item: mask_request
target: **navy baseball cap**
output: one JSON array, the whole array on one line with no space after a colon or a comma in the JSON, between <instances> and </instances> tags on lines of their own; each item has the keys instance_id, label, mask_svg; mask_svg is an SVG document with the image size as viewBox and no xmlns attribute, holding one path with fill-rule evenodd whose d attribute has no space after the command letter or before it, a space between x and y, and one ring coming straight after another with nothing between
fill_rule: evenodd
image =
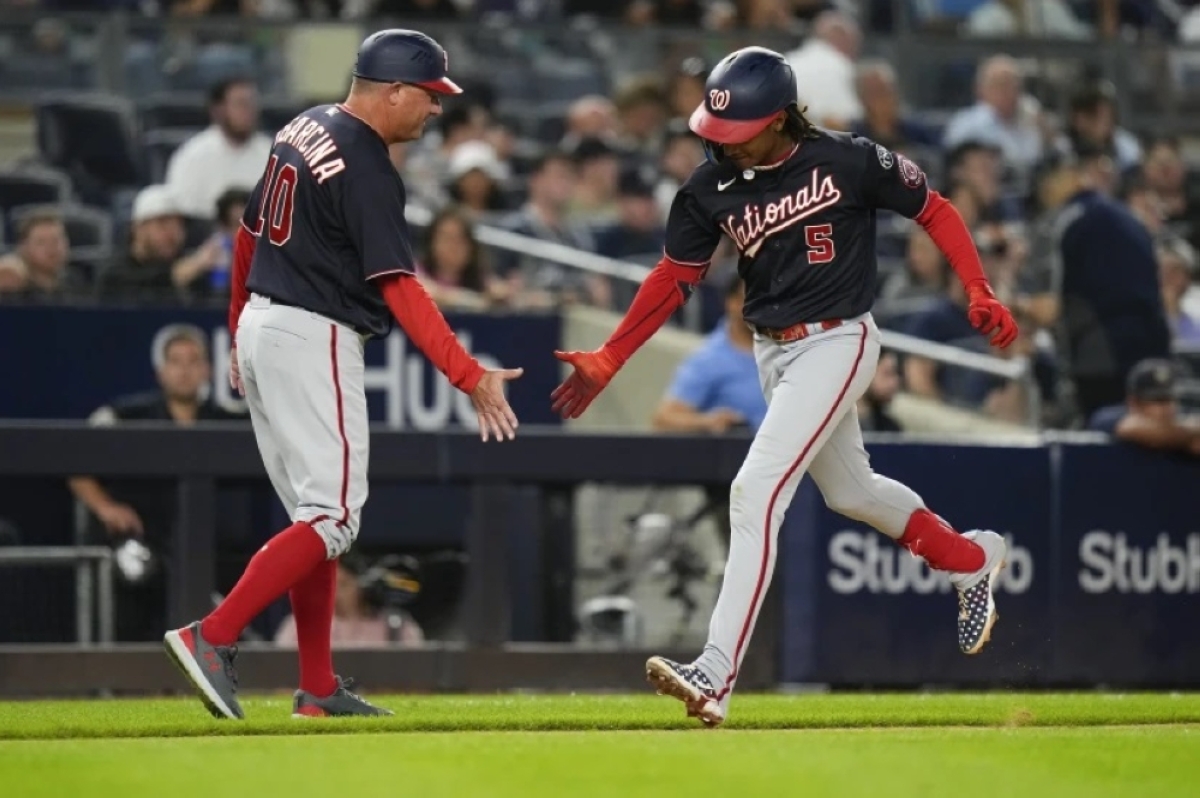
<instances>
[{"instance_id":1,"label":"navy baseball cap","mask_svg":"<svg viewBox=\"0 0 1200 798\"><path fill-rule=\"evenodd\" d=\"M418 31L402 29L386 29L375 33L365 39L359 48L353 75L366 80L385 83L405 83L443 94L460 94L463 90L447 77L448 57L443 47L430 37Z\"/></svg>"},{"instance_id":2,"label":"navy baseball cap","mask_svg":"<svg viewBox=\"0 0 1200 798\"><path fill-rule=\"evenodd\" d=\"M689 118L689 128L700 137L719 144L738 144L749 140L766 128L779 112L798 101L798 91L793 69L784 56L766 48L754 46L740 49L728 55L715 66L706 80L704 99Z\"/></svg>"},{"instance_id":3,"label":"navy baseball cap","mask_svg":"<svg viewBox=\"0 0 1200 798\"><path fill-rule=\"evenodd\" d=\"M1128 397L1137 400L1151 402L1160 402L1171 401L1177 398L1175 388L1176 369L1173 363L1165 359L1154 358L1144 360L1136 364L1128 375L1126 388Z\"/></svg>"}]
</instances>

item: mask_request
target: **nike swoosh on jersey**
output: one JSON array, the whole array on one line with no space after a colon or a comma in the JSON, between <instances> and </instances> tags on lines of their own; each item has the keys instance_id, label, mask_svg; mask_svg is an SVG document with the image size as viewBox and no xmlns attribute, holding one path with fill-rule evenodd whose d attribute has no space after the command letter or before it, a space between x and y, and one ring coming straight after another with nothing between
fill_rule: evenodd
<instances>
[{"instance_id":1,"label":"nike swoosh on jersey","mask_svg":"<svg viewBox=\"0 0 1200 798\"><path fill-rule=\"evenodd\" d=\"M735 182L736 182L737 178L736 177L726 182L718 181L718 191L723 191Z\"/></svg>"}]
</instances>

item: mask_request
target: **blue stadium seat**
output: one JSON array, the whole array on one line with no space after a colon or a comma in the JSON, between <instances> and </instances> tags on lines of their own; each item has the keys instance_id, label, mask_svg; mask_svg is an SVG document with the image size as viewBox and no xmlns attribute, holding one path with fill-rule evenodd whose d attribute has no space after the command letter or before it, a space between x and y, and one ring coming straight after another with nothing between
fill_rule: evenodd
<instances>
[{"instance_id":1,"label":"blue stadium seat","mask_svg":"<svg viewBox=\"0 0 1200 798\"><path fill-rule=\"evenodd\" d=\"M210 119L205 96L199 93L157 93L138 101L138 116L143 130L153 130L165 128L187 128L200 129L208 126Z\"/></svg>"},{"instance_id":2,"label":"blue stadium seat","mask_svg":"<svg viewBox=\"0 0 1200 798\"><path fill-rule=\"evenodd\" d=\"M4 230L7 240L15 240L15 227L12 223L11 215L12 209L35 204L56 204L69 200L72 194L69 178L63 173L53 169L28 167L17 170L0 172L0 213L5 223L0 225Z\"/></svg>"},{"instance_id":3,"label":"blue stadium seat","mask_svg":"<svg viewBox=\"0 0 1200 798\"><path fill-rule=\"evenodd\" d=\"M106 205L114 188L141 185L145 182L142 154L139 147L136 111L130 100L106 94L88 93L53 95L37 103L35 107L37 140L40 154L47 164L67 172L77 193L87 204Z\"/></svg>"},{"instance_id":4,"label":"blue stadium seat","mask_svg":"<svg viewBox=\"0 0 1200 798\"><path fill-rule=\"evenodd\" d=\"M200 130L192 128L163 128L149 130L142 136L148 183L155 184L164 182L167 169L171 156L183 143L197 134Z\"/></svg>"}]
</instances>

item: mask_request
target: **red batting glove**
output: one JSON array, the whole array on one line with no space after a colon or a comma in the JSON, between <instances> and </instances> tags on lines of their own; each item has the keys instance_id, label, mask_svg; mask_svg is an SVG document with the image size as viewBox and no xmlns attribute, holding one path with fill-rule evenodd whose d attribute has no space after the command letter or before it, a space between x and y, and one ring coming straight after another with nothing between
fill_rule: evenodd
<instances>
[{"instance_id":1,"label":"red batting glove","mask_svg":"<svg viewBox=\"0 0 1200 798\"><path fill-rule=\"evenodd\" d=\"M995 296L989 284L985 281L973 281L965 288L969 301L968 318L973 327L990 338L992 344L1004 349L1015 340L1018 334L1018 327L1011 313Z\"/></svg>"},{"instance_id":2,"label":"red batting glove","mask_svg":"<svg viewBox=\"0 0 1200 798\"><path fill-rule=\"evenodd\" d=\"M551 397L553 401L552 410L560 415L565 419L578 418L610 381L622 364L614 354L605 348L590 352L568 352L556 351L555 355L559 360L574 365L574 372L552 392Z\"/></svg>"}]
</instances>

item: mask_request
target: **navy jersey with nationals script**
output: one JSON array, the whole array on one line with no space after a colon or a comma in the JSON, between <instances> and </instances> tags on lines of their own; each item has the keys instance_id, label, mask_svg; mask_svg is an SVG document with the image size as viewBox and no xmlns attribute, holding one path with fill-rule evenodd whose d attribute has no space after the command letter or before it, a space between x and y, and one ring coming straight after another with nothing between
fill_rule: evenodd
<instances>
[{"instance_id":1,"label":"navy jersey with nationals script","mask_svg":"<svg viewBox=\"0 0 1200 798\"><path fill-rule=\"evenodd\" d=\"M785 160L776 165L741 171L731 162L699 165L675 196L668 220L665 256L680 264L706 268L723 233L733 239L740 254L738 270L747 287L743 316L753 326L774 328L854 317L870 311L876 291L875 209L888 209L913 219L924 208L928 190L923 172L913 162L863 137L821 130L817 138L804 140Z\"/></svg>"},{"instance_id":2,"label":"navy jersey with nationals script","mask_svg":"<svg viewBox=\"0 0 1200 798\"><path fill-rule=\"evenodd\" d=\"M364 122L337 105L324 105L307 110L277 133L266 168L248 203L242 223L258 238L246 288L276 301L313 311L373 335L387 335L393 318L372 279L388 273L414 273L414 260L405 215L406 193L382 138Z\"/></svg>"}]
</instances>

